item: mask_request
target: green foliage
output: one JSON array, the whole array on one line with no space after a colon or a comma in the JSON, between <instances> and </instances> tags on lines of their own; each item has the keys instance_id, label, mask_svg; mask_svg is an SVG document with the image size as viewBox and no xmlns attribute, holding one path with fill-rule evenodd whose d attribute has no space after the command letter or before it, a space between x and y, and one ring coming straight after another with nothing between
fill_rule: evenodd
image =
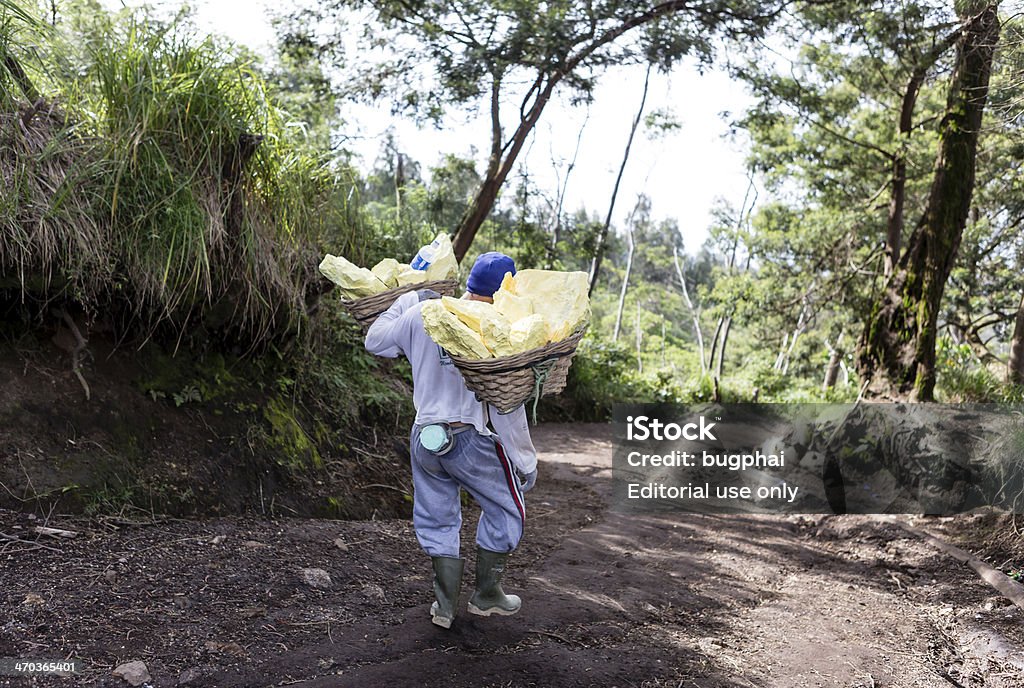
<instances>
[{"instance_id":1,"label":"green foliage","mask_svg":"<svg viewBox=\"0 0 1024 688\"><path fill-rule=\"evenodd\" d=\"M720 275L708 300L735 305L734 317L766 340L802 330L822 344L855 339L874 311L884 285L883 256L891 209L894 165L901 160L906 166L902 240L904 248L924 209L931 186L954 51L950 37L960 21L950 3L928 0L898 4L841 2L801 7L797 22L779 32L787 54L796 56L792 64L764 59L759 51L734 71L751 86L759 102L736 123L751 136L750 168L762 176L771 199L760 207L740 241L752 259L750 273ZM988 369L998 358L1022 289L1019 242L1020 198L1016 174L1007 172L1019 159L1019 124L1006 119L1006 104L1019 100L1019 79L1011 76L1019 59L1019 42L1010 40L998 55L991 90L994 107L983 127L972 213L940 309L939 322L951 335L968 342L987 365L970 371L955 367L946 371L950 384L967 395L994 398L1001 383ZM901 131L901 110L916 93L907 131ZM896 326L891 338L904 342L912 333ZM795 362L806 368L808 359L797 349ZM803 379L808 372L798 370L788 376Z\"/></svg>"},{"instance_id":2,"label":"green foliage","mask_svg":"<svg viewBox=\"0 0 1024 688\"><path fill-rule=\"evenodd\" d=\"M337 133L343 122L329 76L320 60L316 47L311 41L295 41L280 43L276 63L267 72L267 87L274 101L289 117L286 127L292 139L299 132L304 143L309 149L322 152L336 150L339 142Z\"/></svg>"},{"instance_id":3,"label":"green foliage","mask_svg":"<svg viewBox=\"0 0 1024 688\"><path fill-rule=\"evenodd\" d=\"M232 398L246 387L246 380L261 380L269 372L264 361L251 361L213 351L202 353L194 350L184 351L172 356L155 344L148 344L139 351L137 359L144 371L134 385L153 400L169 399L178 407L188 403L213 402Z\"/></svg>"},{"instance_id":4,"label":"green foliage","mask_svg":"<svg viewBox=\"0 0 1024 688\"><path fill-rule=\"evenodd\" d=\"M189 386L179 392L173 394L173 398L175 405L179 407L186 403L203 401L202 396L197 387Z\"/></svg>"},{"instance_id":5,"label":"green foliage","mask_svg":"<svg viewBox=\"0 0 1024 688\"><path fill-rule=\"evenodd\" d=\"M281 397L274 397L267 403L262 412L267 428L263 439L283 464L292 471L301 471L307 468L323 468L323 459L315 441L305 430L298 410L293 402Z\"/></svg>"},{"instance_id":6,"label":"green foliage","mask_svg":"<svg viewBox=\"0 0 1024 688\"><path fill-rule=\"evenodd\" d=\"M114 481L105 483L98 488L86 491L83 497L85 503L84 510L87 515L111 514L123 512L126 506L137 502L139 486L115 479Z\"/></svg>"},{"instance_id":7,"label":"green foliage","mask_svg":"<svg viewBox=\"0 0 1024 688\"><path fill-rule=\"evenodd\" d=\"M321 243L354 254L358 241L348 205L350 175L343 169L331 168L296 135L287 116L271 99L257 63L235 47L218 39L195 37L184 16L162 24L143 12L110 15L88 2L67 17L47 39L46 72L39 84L47 95L60 101L61 109L48 104L19 132L16 113L0 112L0 136L13 157L0 156L0 166L17 190L0 204L0 288L16 276L18 287L40 298L74 299L91 311L116 313L128 334L168 330L177 340L183 332L218 336L256 346L294 336L305 329L307 294L320 287L316 264Z\"/></svg>"},{"instance_id":8,"label":"green foliage","mask_svg":"<svg viewBox=\"0 0 1024 688\"><path fill-rule=\"evenodd\" d=\"M22 23L28 27L34 29L41 29L44 25L34 13L32 7L27 3L16 2L13 0L0 0L0 18L4 21L14 20Z\"/></svg>"},{"instance_id":9,"label":"green foliage","mask_svg":"<svg viewBox=\"0 0 1024 688\"><path fill-rule=\"evenodd\" d=\"M612 404L643 399L642 389L634 376L632 358L629 351L621 345L597 342L590 336L582 341L570 372L566 389L563 394L570 403L566 405L563 400L546 404L544 410L544 417L558 413L575 420L604 420L610 416Z\"/></svg>"},{"instance_id":10,"label":"green foliage","mask_svg":"<svg viewBox=\"0 0 1024 688\"><path fill-rule=\"evenodd\" d=\"M360 331L330 298L318 316L315 338L306 352L297 359L294 374L295 384L293 392L314 417L325 419L332 429L332 440L348 441L353 427L371 427L379 423L401 428L404 420L411 420L412 409L410 392L411 374L406 361L389 362L369 354L364 348Z\"/></svg>"},{"instance_id":11,"label":"green foliage","mask_svg":"<svg viewBox=\"0 0 1024 688\"><path fill-rule=\"evenodd\" d=\"M487 94L491 79L527 79L565 79L576 100L589 100L598 72L610 65L649 61L666 70L684 56L694 54L707 61L712 54L715 34L733 37L759 35L775 16L776 3L701 0L681 8L659 7L654 11L623 0L607 0L583 4L566 0L551 2L524 0L496 3L427 1L414 4L398 1L337 0L297 11L280 25L286 43L309 41L312 27L349 27L354 16L366 23L359 52L349 51L342 33L328 33L324 47L349 69L349 95L373 101L390 94L394 110L437 121L449 104L463 104ZM631 32L622 29L629 26L642 27ZM386 48L383 59L375 47Z\"/></svg>"},{"instance_id":12,"label":"green foliage","mask_svg":"<svg viewBox=\"0 0 1024 688\"><path fill-rule=\"evenodd\" d=\"M988 367L979 364L969 344L956 344L950 337L939 337L937 351L938 396L941 401L964 403L1019 402L1023 399L1019 387L1005 385Z\"/></svg>"},{"instance_id":13,"label":"green foliage","mask_svg":"<svg viewBox=\"0 0 1024 688\"><path fill-rule=\"evenodd\" d=\"M761 35L778 3L699 1L608 43L594 42L644 8L625 2L408 3L337 0L295 17L330 22L362 12L368 37L391 57L377 63L374 51L346 52L337 36L310 34L311 25L284 21L277 60L269 66L235 45L195 34L187 13L164 22L143 11L109 14L89 0L67 4L55 30L13 15L10 0L0 0L0 49L16 53L48 100L37 112L16 93L10 73L0 68L0 171L9 185L0 199L0 302L13 303L18 295L74 302L115 319L121 333L192 347L196 365L165 359L139 386L156 401L191 408L225 405L256 417L267 442L300 466L324 460L328 446L345 447L357 427L394 427L409 421L408 366L370 357L315 269L328 250L367 266L386 256L406 260L439 231L455 231L487 173L474 160L446 154L429 170L388 137L372 170L361 176L346 163L341 137L343 95L392 99L396 109L429 118L487 96L492 84L559 82L579 102L590 98L596 78L608 66L652 63L667 68L685 54L710 60L718 38ZM648 198L639 197L626 225L613 231L594 299L592 330L578 353L564 398L543 402L547 417L602 419L618 401L746 401L850 400L860 387L844 376L834 390L820 390L830 351L837 347L848 370L859 330L879 291L893 157L907 160L907 226L919 215L930 181L949 59L943 54L926 71L910 133L898 132L902 90L921 57L950 29L948 2L854 3L846 1L794 8L795 23L778 34L797 59L791 68L758 55L732 64L758 100L735 124L751 136L750 166L760 184L742 208L717 207L708 244L688 257L675 221L657 219ZM972 217L942 310L942 323L965 344L940 351L940 382L946 399L1011 399L994 366L1023 286L1019 227L1024 208L1019 127L1019 48L1005 50L991 93L1003 118L988 122ZM477 235L466 264L482 251L503 250L524 267L587 270L603 222L594 211L568 212L522 168L511 169L510 183ZM649 114L646 127L666 136L680 127L672 112ZM338 66L345 70L347 93L336 93L330 81ZM260 398L230 394L253 379ZM252 348L265 353L252 367L238 359ZM621 308L630 235L635 248Z\"/></svg>"}]
</instances>

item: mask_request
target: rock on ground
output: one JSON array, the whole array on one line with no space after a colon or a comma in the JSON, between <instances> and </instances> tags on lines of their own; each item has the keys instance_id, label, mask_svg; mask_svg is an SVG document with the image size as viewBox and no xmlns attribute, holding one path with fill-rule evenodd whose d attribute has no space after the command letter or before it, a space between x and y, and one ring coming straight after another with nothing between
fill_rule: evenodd
<instances>
[{"instance_id":1,"label":"rock on ground","mask_svg":"<svg viewBox=\"0 0 1024 688\"><path fill-rule=\"evenodd\" d=\"M112 672L114 676L122 679L132 686L137 687L152 681L152 678L145 663L141 661L133 661L121 665L116 668Z\"/></svg>"}]
</instances>

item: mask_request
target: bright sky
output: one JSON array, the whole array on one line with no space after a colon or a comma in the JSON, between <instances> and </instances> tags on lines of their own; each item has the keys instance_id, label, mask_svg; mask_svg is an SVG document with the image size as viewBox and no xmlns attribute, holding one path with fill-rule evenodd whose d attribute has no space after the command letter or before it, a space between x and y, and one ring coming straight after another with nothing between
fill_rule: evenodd
<instances>
[{"instance_id":1,"label":"bright sky","mask_svg":"<svg viewBox=\"0 0 1024 688\"><path fill-rule=\"evenodd\" d=\"M645 111L670 110L683 127L656 141L638 131L618 196L614 220L620 227L641 191L651 197L654 218L677 218L688 251L694 252L706 238L712 205L719 196L739 207L747 190L743 142L727 140L728 120L720 112L740 113L750 101L743 88L722 72L710 71L700 75L694 65L680 65L669 75L653 75ZM580 151L567 190L565 209L570 212L582 206L604 218L642 90L644 70L639 67L608 72L599 83L580 145ZM402 150L427 170L446 153L468 156L475 145L481 171L489 143L489 118L485 115L453 114L441 129L419 129L408 121L392 119L385 105L378 111L358 107L346 113L359 135L349 143L368 169L376 159L385 133L392 127ZM585 107L571 107L564 101L550 103L519 161L525 164L535 182L553 193L576 147L579 130L588 113ZM275 36L267 14L268 0L192 0L199 25L258 50L270 46ZM178 8L179 0L150 0L154 7ZM120 7L122 0L102 0L110 8ZM137 0L125 0L128 5L142 4Z\"/></svg>"}]
</instances>

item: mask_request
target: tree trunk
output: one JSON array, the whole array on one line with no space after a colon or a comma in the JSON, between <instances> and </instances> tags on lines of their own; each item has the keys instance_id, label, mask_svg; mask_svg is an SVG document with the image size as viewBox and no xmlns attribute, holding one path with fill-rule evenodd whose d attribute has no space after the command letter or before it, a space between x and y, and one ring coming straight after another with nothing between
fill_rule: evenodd
<instances>
[{"instance_id":1,"label":"tree trunk","mask_svg":"<svg viewBox=\"0 0 1024 688\"><path fill-rule=\"evenodd\" d=\"M830 356L826 369L822 387L822 391L825 392L835 387L840 370L841 352L837 349L833 349Z\"/></svg>"},{"instance_id":2,"label":"tree trunk","mask_svg":"<svg viewBox=\"0 0 1024 688\"><path fill-rule=\"evenodd\" d=\"M887 223L887 236L885 250L884 275L887 280L891 276L899 260L904 222L904 211L906 191L906 155L910 135L913 129L913 114L919 93L928 71L955 42L962 34L962 28L957 28L920 58L910 77L902 99L899 123L899 140L897 149L892 158L892 190Z\"/></svg>"},{"instance_id":3,"label":"tree trunk","mask_svg":"<svg viewBox=\"0 0 1024 688\"><path fill-rule=\"evenodd\" d=\"M613 332L613 342L617 341L620 330L626 296L630 279L634 253L635 249L634 232L631 226L628 236L629 240L629 248L625 273L620 293L617 315Z\"/></svg>"},{"instance_id":4,"label":"tree trunk","mask_svg":"<svg viewBox=\"0 0 1024 688\"><path fill-rule=\"evenodd\" d=\"M551 85L541 93L526 119L522 120L511 141L509 154L505 154L502 143L503 136L500 121L500 92L502 81L502 74L494 74L492 78L490 107L491 121L491 150L486 171L481 185L465 213L453 240L453 250L457 260L462 261L478 230L489 214L497 197L498 191L511 170L512 164L549 97Z\"/></svg>"},{"instance_id":5,"label":"tree trunk","mask_svg":"<svg viewBox=\"0 0 1024 688\"><path fill-rule=\"evenodd\" d=\"M17 59L4 46L0 46L0 51L2 49L4 66L12 78L17 84L30 104L34 104L39 100L40 96L31 80L21 66Z\"/></svg>"},{"instance_id":6,"label":"tree trunk","mask_svg":"<svg viewBox=\"0 0 1024 688\"><path fill-rule=\"evenodd\" d=\"M810 321L812 315L810 311L811 305L809 298L805 295L801 305L797 323L791 335L787 334L785 338L776 361L774 368L780 372L782 376L787 376L793 352L799 339L805 331ZM814 287L812 286L808 293L812 292Z\"/></svg>"},{"instance_id":7,"label":"tree trunk","mask_svg":"<svg viewBox=\"0 0 1024 688\"><path fill-rule=\"evenodd\" d=\"M842 346L843 333L840 334L834 347L826 341L825 343L830 354L823 378L822 391L825 392L835 387L841 369L842 355L843 355Z\"/></svg>"},{"instance_id":8,"label":"tree trunk","mask_svg":"<svg viewBox=\"0 0 1024 688\"><path fill-rule=\"evenodd\" d=\"M716 381L721 379L723 375L724 362L731 324L731 316L725 318L722 333L721 346L720 344L718 355L718 360L715 373L715 377Z\"/></svg>"},{"instance_id":9,"label":"tree trunk","mask_svg":"<svg viewBox=\"0 0 1024 688\"><path fill-rule=\"evenodd\" d=\"M617 196L624 171L630 155L631 147L645 107L648 91L651 66L648 64L640 105L632 124L622 160L613 189L605 222L597 243L592 261L589 280L589 294L593 294L597 282L610 227Z\"/></svg>"},{"instance_id":10,"label":"tree trunk","mask_svg":"<svg viewBox=\"0 0 1024 688\"><path fill-rule=\"evenodd\" d=\"M684 300L690 312L697 344L701 367L701 376L705 375L707 371L707 365L705 361L705 350L701 326L699 320L699 314L695 308L689 296L684 276L676 247L673 247L673 255L674 263L677 275L680 280Z\"/></svg>"},{"instance_id":11,"label":"tree trunk","mask_svg":"<svg viewBox=\"0 0 1024 688\"><path fill-rule=\"evenodd\" d=\"M635 326L636 352L638 373L642 374L643 370L642 353L642 331L640 326L641 316L641 307L638 302L636 311Z\"/></svg>"},{"instance_id":12,"label":"tree trunk","mask_svg":"<svg viewBox=\"0 0 1024 688\"><path fill-rule=\"evenodd\" d=\"M782 369L785 356L788 349L789 339L790 335L788 331L784 333L784 338L777 355L776 359L773 364L773 370L778 371Z\"/></svg>"},{"instance_id":13,"label":"tree trunk","mask_svg":"<svg viewBox=\"0 0 1024 688\"><path fill-rule=\"evenodd\" d=\"M710 354L708 358L708 368L714 367L715 359L720 340L721 332L725 321L725 317L719 317L713 337L710 350Z\"/></svg>"},{"instance_id":14,"label":"tree trunk","mask_svg":"<svg viewBox=\"0 0 1024 688\"><path fill-rule=\"evenodd\" d=\"M1024 298L1023 296L1016 315L1014 330L1010 346L1010 353L1007 371L1008 371L1007 379L1011 384L1024 385Z\"/></svg>"},{"instance_id":15,"label":"tree trunk","mask_svg":"<svg viewBox=\"0 0 1024 688\"><path fill-rule=\"evenodd\" d=\"M666 322L664 316L662 316L661 327L661 366L663 370L666 366Z\"/></svg>"},{"instance_id":16,"label":"tree trunk","mask_svg":"<svg viewBox=\"0 0 1024 688\"><path fill-rule=\"evenodd\" d=\"M721 377L724 366L724 360L734 307L730 307L728 314L719 317L712 343L707 367L716 369L713 378L717 389L718 381ZM730 275L734 272L740 238L740 232L745 222L748 222L758 197L757 191L752 175L748 182L748 186L739 212L737 216L736 228L728 258L727 268ZM748 249L747 258L743 272L749 270L752 256ZM716 365L716 352L718 357ZM748 199L750 204L748 209Z\"/></svg>"},{"instance_id":17,"label":"tree trunk","mask_svg":"<svg viewBox=\"0 0 1024 688\"><path fill-rule=\"evenodd\" d=\"M867 321L858 352L858 371L867 384L866 392L870 397L930 401L934 395L936 326L944 287L956 257L970 208L974 185L978 139L986 101L994 51L999 36L998 3L988 3L979 14L970 18L957 44L956 64L951 76L946 111L940 126L940 146L927 205L922 217L909 238L906 249Z\"/></svg>"},{"instance_id":18,"label":"tree trunk","mask_svg":"<svg viewBox=\"0 0 1024 688\"><path fill-rule=\"evenodd\" d=\"M569 181L577 161L583 134L590 117L588 106L587 115L579 130L573 157L566 170L565 177L559 186L555 215L555 221L550 242L548 247L545 265L545 269L553 270L557 256L557 246L561 238L563 207Z\"/></svg>"},{"instance_id":19,"label":"tree trunk","mask_svg":"<svg viewBox=\"0 0 1024 688\"><path fill-rule=\"evenodd\" d=\"M912 128L913 112L919 91L924 78L924 73L916 70L910 79L903 97L899 125L899 149L892 158L892 190L887 225L887 236L885 250L884 275L887 280L893 273L898 262L903 231L907 165L906 160L906 148Z\"/></svg>"},{"instance_id":20,"label":"tree trunk","mask_svg":"<svg viewBox=\"0 0 1024 688\"><path fill-rule=\"evenodd\" d=\"M402 191L405 184L404 157L400 151L397 155L397 160L394 178L396 209L396 218L400 223L402 212Z\"/></svg>"}]
</instances>

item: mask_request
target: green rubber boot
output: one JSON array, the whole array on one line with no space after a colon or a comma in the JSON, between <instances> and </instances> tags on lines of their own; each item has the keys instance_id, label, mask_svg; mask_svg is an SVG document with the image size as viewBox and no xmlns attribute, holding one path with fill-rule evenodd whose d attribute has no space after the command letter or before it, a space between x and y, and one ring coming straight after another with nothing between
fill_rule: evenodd
<instances>
[{"instance_id":1,"label":"green rubber boot","mask_svg":"<svg viewBox=\"0 0 1024 688\"><path fill-rule=\"evenodd\" d=\"M468 605L468 611L473 614L481 616L489 616L493 614L504 615L514 615L521 609L521 599L515 595L506 595L501 586L501 579L505 570L505 565L509 554L493 552L479 547L477 551L476 576L476 589Z\"/></svg>"},{"instance_id":2,"label":"green rubber boot","mask_svg":"<svg viewBox=\"0 0 1024 688\"><path fill-rule=\"evenodd\" d=\"M430 611L433 623L446 629L450 627L457 613L464 561L460 558L444 557L432 557L434 576L433 584L436 600L432 603Z\"/></svg>"}]
</instances>

